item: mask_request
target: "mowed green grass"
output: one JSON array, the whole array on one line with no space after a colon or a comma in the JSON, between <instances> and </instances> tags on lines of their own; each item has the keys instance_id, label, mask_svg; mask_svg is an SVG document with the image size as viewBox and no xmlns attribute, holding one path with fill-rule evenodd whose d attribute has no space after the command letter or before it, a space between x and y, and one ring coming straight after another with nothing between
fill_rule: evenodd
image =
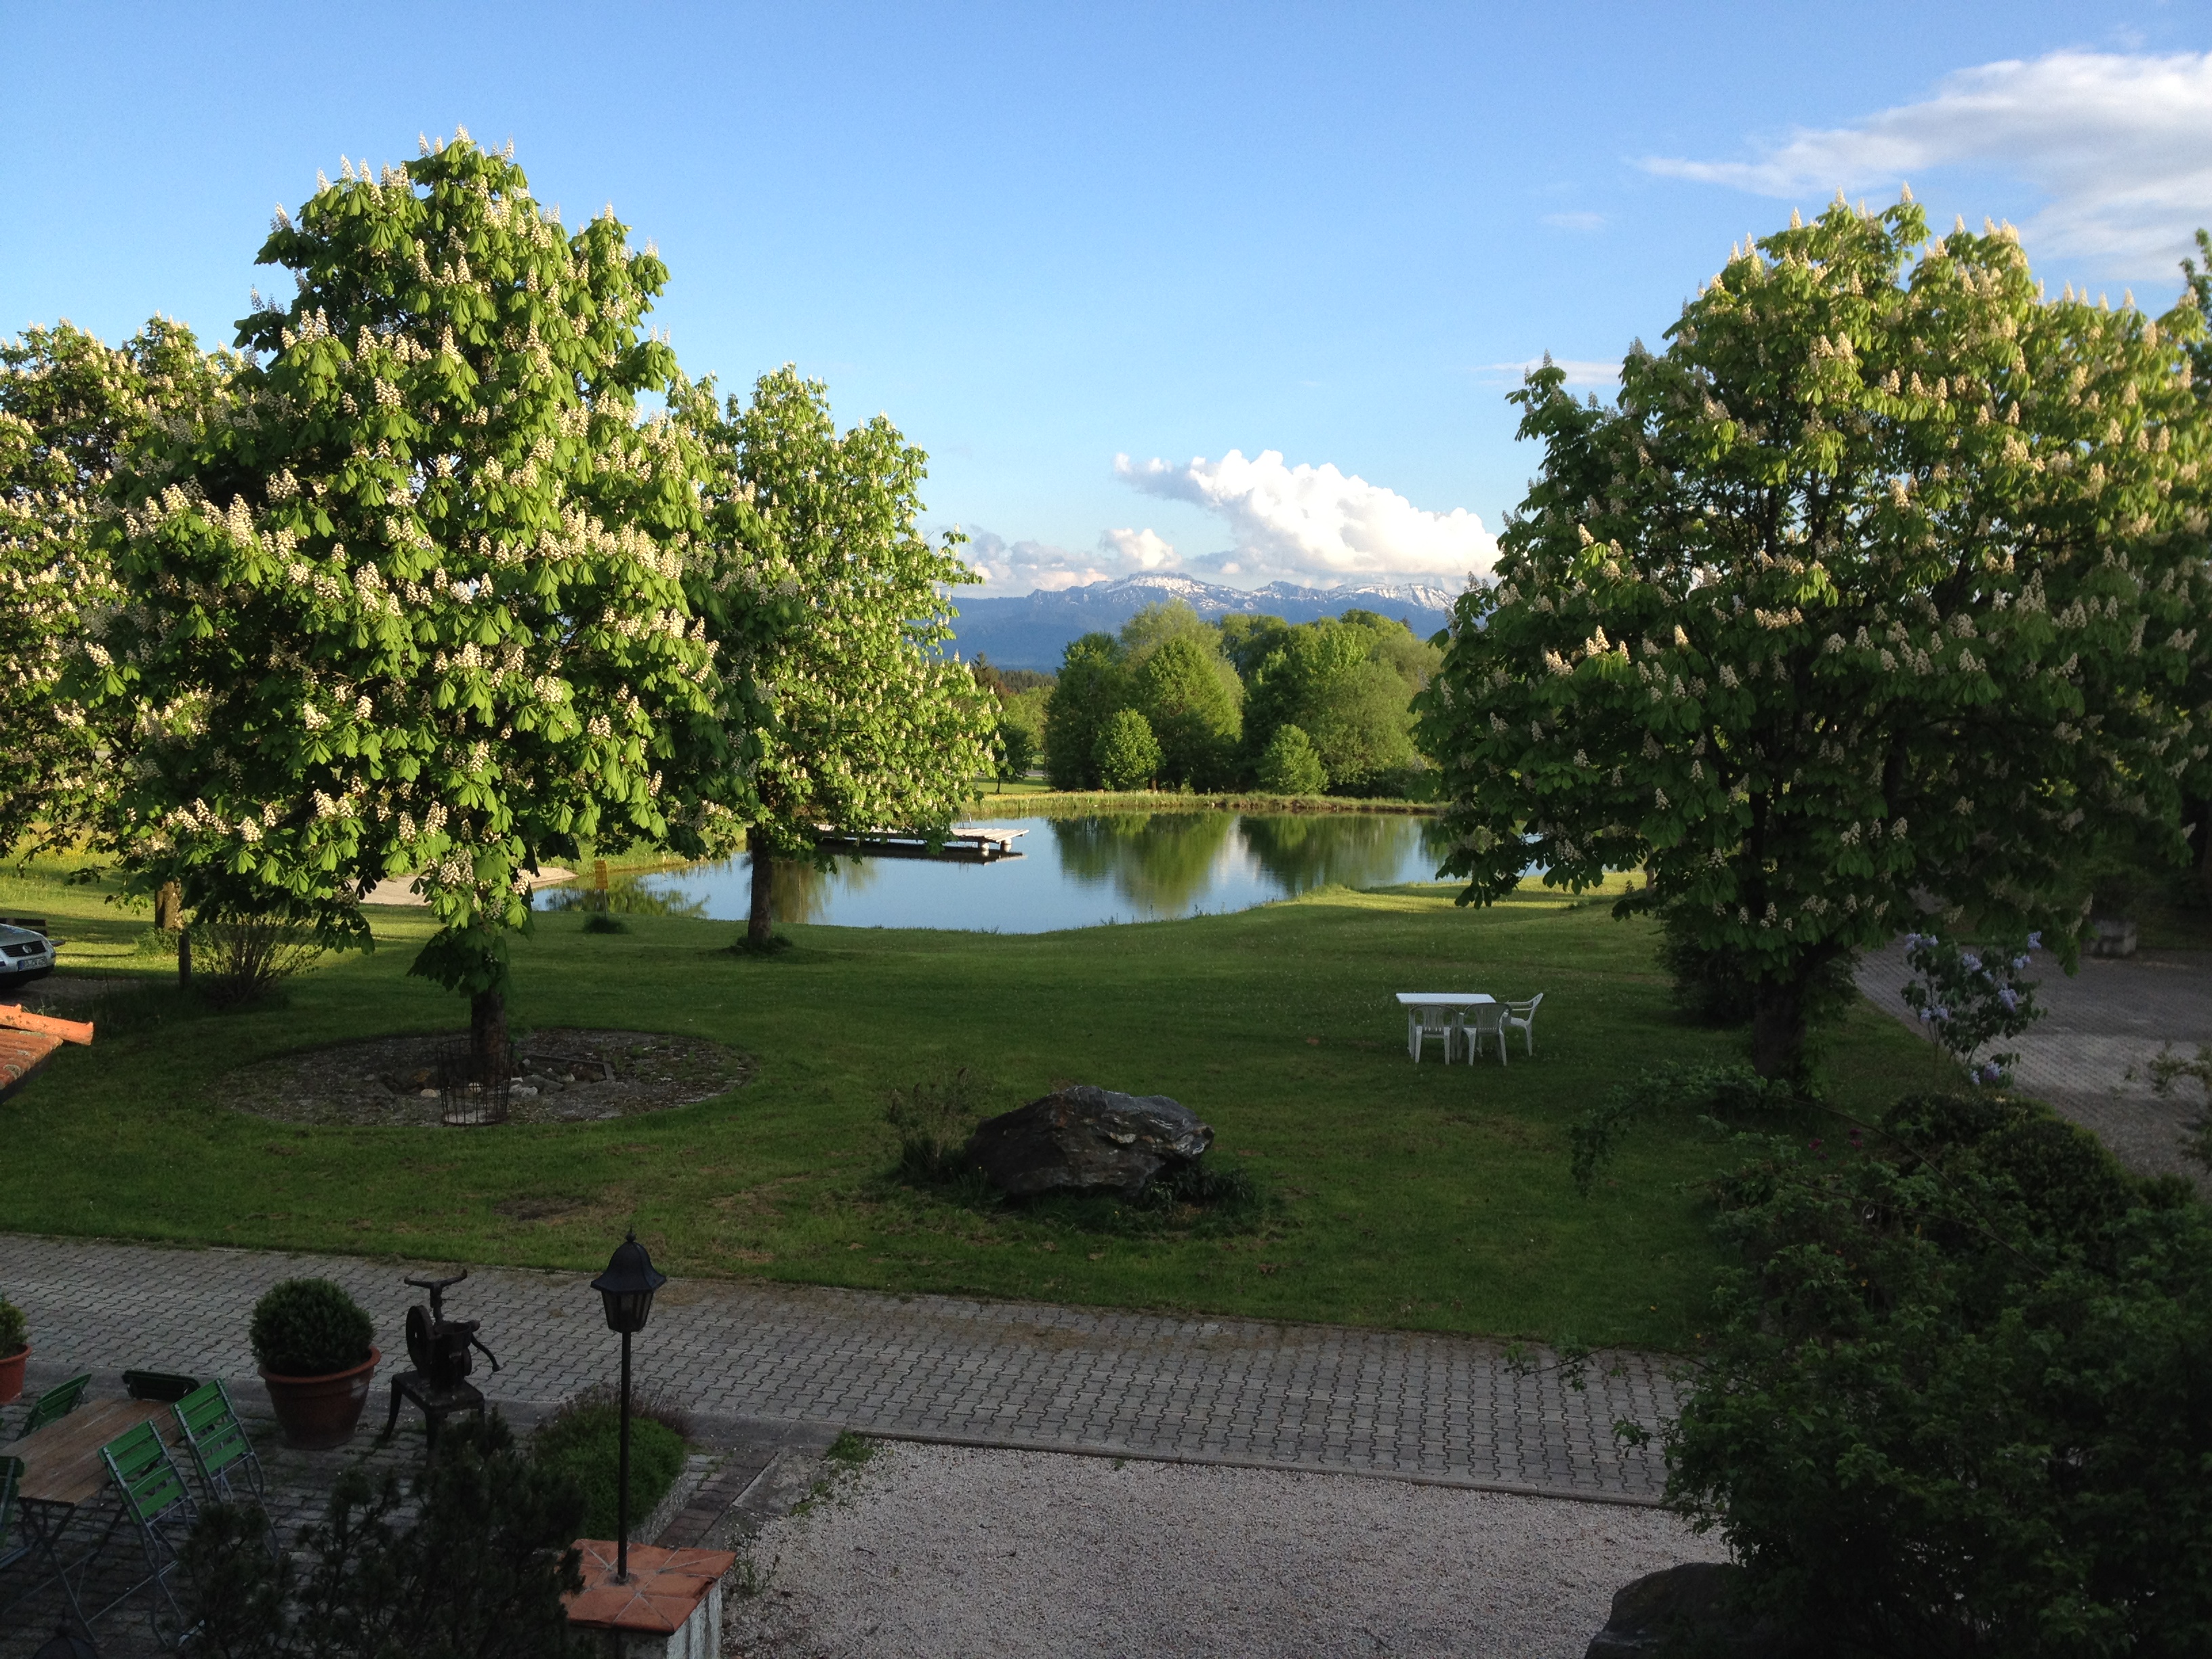
<instances>
[{"instance_id":1,"label":"mowed green grass","mask_svg":"<svg viewBox=\"0 0 2212 1659\"><path fill-rule=\"evenodd\" d=\"M1662 1061L1731 1057L1737 1038L1683 1025L1669 1011L1648 925L1613 921L1605 904L1530 890L1486 913L1455 908L1444 887L1358 893L1331 889L1242 915L1029 936L792 927L793 949L765 960L727 954L735 924L629 915L628 934L586 935L577 915L546 915L514 953L513 1022L693 1032L757 1056L757 1079L717 1101L603 1123L471 1130L299 1128L227 1109L223 1074L262 1057L359 1037L459 1027L465 1005L404 971L428 926L421 912L379 910L375 953L331 959L291 984L286 1006L176 1021L67 1050L0 1111L0 1230L577 1268L597 1267L631 1221L667 1271L1677 1348L1696 1331L1713 1256L1698 1184L1731 1155L1681 1120L1639 1129L1589 1200L1569 1182L1567 1127L1606 1089ZM1009 1109L1066 1079L1177 1097L1217 1127L1217 1157L1252 1170L1280 1203L1273 1220L1245 1235L1096 1233L1018 1209L976 1212L887 1182L896 1146L881 1116L886 1091L963 1066L981 1079L989 1111ZM1416 988L1546 995L1534 1062L1412 1065L1392 992ZM67 917L67 970L168 975L167 963L131 951L146 921L46 866L0 882L0 909ZM1899 1025L1863 1006L1837 1036L1836 1102L1867 1111L1929 1079L1928 1051Z\"/></svg>"}]
</instances>

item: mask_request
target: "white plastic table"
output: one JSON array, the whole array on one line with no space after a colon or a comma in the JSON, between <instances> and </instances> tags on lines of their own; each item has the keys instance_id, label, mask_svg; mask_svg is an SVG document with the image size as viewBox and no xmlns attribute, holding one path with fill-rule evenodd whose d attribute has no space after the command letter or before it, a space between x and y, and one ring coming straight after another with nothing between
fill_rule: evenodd
<instances>
[{"instance_id":1,"label":"white plastic table","mask_svg":"<svg viewBox=\"0 0 2212 1659\"><path fill-rule=\"evenodd\" d=\"M1426 1008L1437 1007L1463 1010L1469 1007L1492 1003L1496 1000L1487 994L1472 993L1398 993L1395 999L1408 1013L1408 1054L1418 1060L1417 1042L1420 1012ZM1446 1055L1449 1062L1449 1044L1448 1040Z\"/></svg>"}]
</instances>

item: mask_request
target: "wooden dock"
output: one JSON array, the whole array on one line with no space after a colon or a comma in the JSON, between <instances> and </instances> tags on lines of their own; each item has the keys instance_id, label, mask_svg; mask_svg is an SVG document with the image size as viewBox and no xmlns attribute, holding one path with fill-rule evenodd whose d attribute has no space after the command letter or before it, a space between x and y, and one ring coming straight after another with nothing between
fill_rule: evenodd
<instances>
[{"instance_id":1,"label":"wooden dock","mask_svg":"<svg viewBox=\"0 0 2212 1659\"><path fill-rule=\"evenodd\" d=\"M1012 843L1027 830L989 827L957 830L934 843L917 832L874 831L855 836L842 835L825 826L817 830L817 845L824 850L854 856L923 859L959 862L988 863L1024 856Z\"/></svg>"}]
</instances>

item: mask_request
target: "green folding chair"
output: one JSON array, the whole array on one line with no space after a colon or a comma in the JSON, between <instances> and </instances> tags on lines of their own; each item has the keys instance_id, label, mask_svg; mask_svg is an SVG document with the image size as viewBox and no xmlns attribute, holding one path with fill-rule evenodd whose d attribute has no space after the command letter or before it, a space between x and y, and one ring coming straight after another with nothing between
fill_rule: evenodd
<instances>
[{"instance_id":1,"label":"green folding chair","mask_svg":"<svg viewBox=\"0 0 2212 1659\"><path fill-rule=\"evenodd\" d=\"M255 1502L265 1507L265 1480L257 1454L236 1415L223 1383L219 1380L206 1382L171 1406L185 1446L210 1498L234 1500L234 1476L241 1480Z\"/></svg>"},{"instance_id":2,"label":"green folding chair","mask_svg":"<svg viewBox=\"0 0 2212 1659\"><path fill-rule=\"evenodd\" d=\"M101 1543L127 1518L137 1530L149 1571L93 1616L99 1619L151 1584L167 1603L175 1634L169 1645L180 1646L186 1635L183 1612L167 1580L179 1565L178 1540L170 1532L188 1533L198 1515L185 1480L150 1419L101 1447L100 1456L119 1498L120 1510Z\"/></svg>"},{"instance_id":3,"label":"green folding chair","mask_svg":"<svg viewBox=\"0 0 2212 1659\"><path fill-rule=\"evenodd\" d=\"M92 1380L88 1373L73 1378L43 1393L31 1407L18 1432L18 1438L26 1437L72 1413L80 1403Z\"/></svg>"}]
</instances>

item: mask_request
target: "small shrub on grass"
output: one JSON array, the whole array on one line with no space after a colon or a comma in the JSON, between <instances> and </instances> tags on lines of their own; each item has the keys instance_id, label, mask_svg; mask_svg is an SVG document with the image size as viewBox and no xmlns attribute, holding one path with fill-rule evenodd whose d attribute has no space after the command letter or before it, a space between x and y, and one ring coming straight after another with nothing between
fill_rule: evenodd
<instances>
[{"instance_id":1,"label":"small shrub on grass","mask_svg":"<svg viewBox=\"0 0 2212 1659\"><path fill-rule=\"evenodd\" d=\"M901 1151L894 1175L910 1184L928 1187L951 1186L976 1174L964 1159L963 1149L978 1118L980 1090L969 1068L962 1066L940 1079L920 1080L908 1088L887 1091L883 1119L897 1134Z\"/></svg>"},{"instance_id":2,"label":"small shrub on grass","mask_svg":"<svg viewBox=\"0 0 2212 1659\"><path fill-rule=\"evenodd\" d=\"M617 1524L620 1407L616 1391L601 1385L574 1398L538 1429L531 1442L532 1457L574 1482L584 1497L584 1536L613 1539ZM652 1392L633 1390L630 1450L629 1520L634 1527L648 1515L670 1489L684 1465L686 1422L683 1415Z\"/></svg>"},{"instance_id":3,"label":"small shrub on grass","mask_svg":"<svg viewBox=\"0 0 2212 1659\"><path fill-rule=\"evenodd\" d=\"M598 911L588 913L581 928L584 933L596 934L621 934L629 933L629 925L613 915Z\"/></svg>"},{"instance_id":4,"label":"small shrub on grass","mask_svg":"<svg viewBox=\"0 0 2212 1659\"><path fill-rule=\"evenodd\" d=\"M374 1322L344 1289L328 1279L306 1278L282 1280L260 1297L251 1317L250 1340L257 1362L267 1373L289 1376L322 1376L352 1369L369 1360L374 1337Z\"/></svg>"},{"instance_id":5,"label":"small shrub on grass","mask_svg":"<svg viewBox=\"0 0 2212 1659\"><path fill-rule=\"evenodd\" d=\"M198 922L192 927L195 984L203 996L217 1009L246 1006L266 1000L283 981L304 970L323 954L324 946L312 931L276 916L248 914Z\"/></svg>"}]
</instances>

